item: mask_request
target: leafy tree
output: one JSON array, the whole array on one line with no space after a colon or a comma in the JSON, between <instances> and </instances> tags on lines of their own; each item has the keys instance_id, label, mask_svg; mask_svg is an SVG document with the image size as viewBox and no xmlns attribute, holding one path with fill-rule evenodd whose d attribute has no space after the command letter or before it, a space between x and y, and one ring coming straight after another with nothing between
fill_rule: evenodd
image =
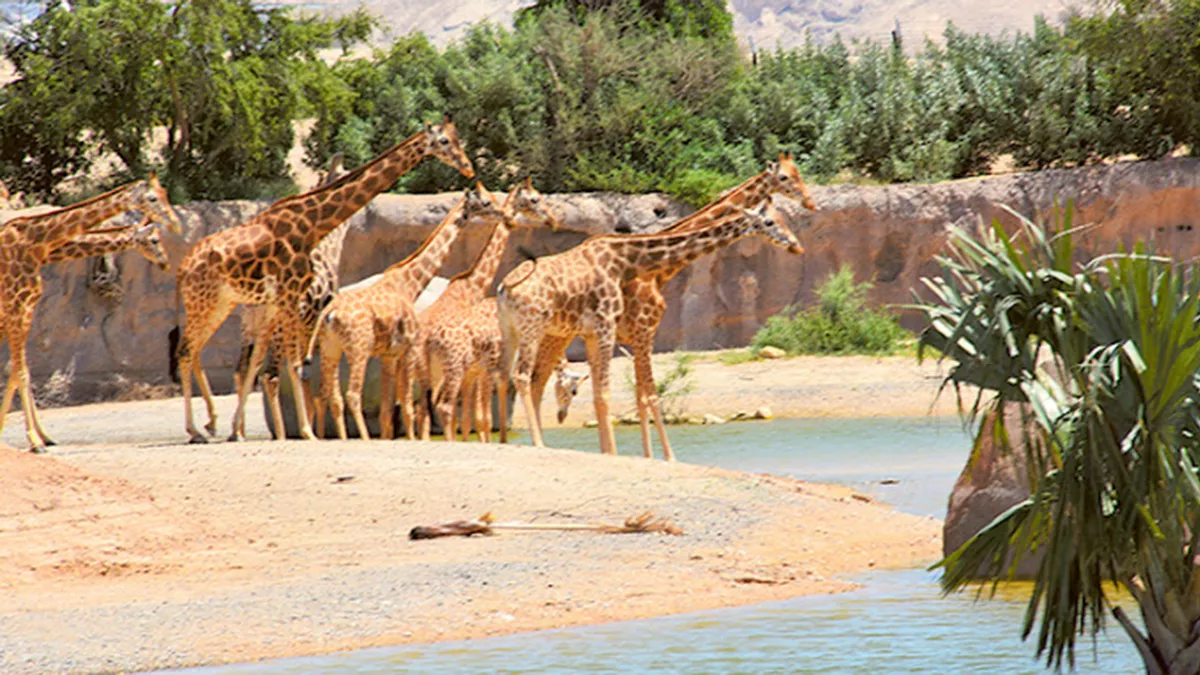
<instances>
[{"instance_id":1,"label":"leafy tree","mask_svg":"<svg viewBox=\"0 0 1200 675\"><path fill-rule=\"evenodd\" d=\"M19 188L47 197L64 177L88 170L95 155L114 152L128 173L139 173L156 160L148 150L152 130L165 127L167 180L177 196L204 197L256 196L263 191L289 190L284 160L293 140L292 121L303 116L348 105L348 91L320 56L320 50L362 42L375 22L361 11L333 21L294 15L285 7L258 7L249 0L199 0L164 3L153 0L84 0L71 4L54 2L4 40L4 54L14 65L20 79L0 92L0 164Z\"/></svg>"},{"instance_id":2,"label":"leafy tree","mask_svg":"<svg viewBox=\"0 0 1200 675\"><path fill-rule=\"evenodd\" d=\"M985 579L1004 580L1031 549L1042 555L1022 628L1027 638L1037 625L1037 651L1055 668L1074 664L1076 637L1083 633L1097 634L1110 613L1130 636L1150 673L1200 673L1200 571L1196 557L1200 552L1200 387L1195 374L1200 371L1200 269L1150 255L1140 245L1132 253L1106 256L1078 265L1069 206L1047 229L1022 219L1019 237L1011 237L998 222L978 233L954 231L942 276L926 281L935 299L922 306L931 323L920 339L921 348L934 347L954 362L948 382L978 386L982 393L964 412L971 420L994 415L999 440L1016 439L1031 469L1032 496L1004 513L940 563L946 591L969 585L981 569ZM1138 627L1112 599L1117 588L1129 591L1140 608L1145 628ZM1004 406L1024 405L1025 430L1005 428Z\"/></svg>"},{"instance_id":3,"label":"leafy tree","mask_svg":"<svg viewBox=\"0 0 1200 675\"><path fill-rule=\"evenodd\" d=\"M723 0L540 0L529 7L517 11L516 18L518 23L537 21L546 10L562 8L581 24L587 21L588 16L597 11L616 11L636 18L638 29L652 32L664 29L673 35L727 41L734 41L732 14L727 9Z\"/></svg>"}]
</instances>

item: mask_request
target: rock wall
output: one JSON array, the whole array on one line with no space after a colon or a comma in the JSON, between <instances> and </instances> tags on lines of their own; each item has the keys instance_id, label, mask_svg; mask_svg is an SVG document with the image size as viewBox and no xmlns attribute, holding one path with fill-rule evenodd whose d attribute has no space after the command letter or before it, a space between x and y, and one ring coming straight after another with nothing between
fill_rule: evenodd
<instances>
[{"instance_id":1,"label":"rock wall","mask_svg":"<svg viewBox=\"0 0 1200 675\"><path fill-rule=\"evenodd\" d=\"M843 263L852 265L860 278L874 278L873 302L909 303L921 277L937 273L934 257L942 248L947 225L967 226L996 217L1013 222L1003 205L1031 215L1051 208L1057 199L1075 198L1079 211L1076 222L1095 224L1080 240L1083 255L1112 251L1137 239L1152 240L1158 251L1187 259L1200 253L1200 159L1177 159L999 176L937 184L866 187L847 185L814 188L813 196L821 211L811 214L787 199L776 203L807 249L798 257L753 237L697 262L665 287L669 310L658 335L657 349L706 349L744 345L766 318L793 303L809 303L814 288ZM108 304L88 290L85 260L45 268L46 290L30 340L30 364L36 383L74 363L76 401L112 393L121 381L160 383L167 382L167 332L175 323L174 275L153 269L136 254L126 252L119 260L127 292L121 304ZM441 220L458 195L381 196L353 219L341 267L343 284L377 273L414 250ZM523 231L513 238L501 275L517 263L519 246L539 255L565 250L593 233L654 231L688 212L685 206L660 195L575 194L550 196L566 224L563 232ZM264 202L191 203L178 208L185 225L184 236L164 235L172 261L178 262L192 244L207 234L244 222L267 206ZM204 352L204 361L217 389L228 390L238 350L238 321L227 321ZM472 227L461 239L441 273L448 276L462 270L484 245L487 228ZM910 313L902 318L909 328L918 328L919 317Z\"/></svg>"}]
</instances>

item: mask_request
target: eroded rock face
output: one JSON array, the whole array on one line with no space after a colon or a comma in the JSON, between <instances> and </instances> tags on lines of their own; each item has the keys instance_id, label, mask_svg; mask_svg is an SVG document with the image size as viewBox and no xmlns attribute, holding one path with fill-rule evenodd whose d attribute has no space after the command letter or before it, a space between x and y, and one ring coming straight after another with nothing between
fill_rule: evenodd
<instances>
[{"instance_id":1,"label":"eroded rock face","mask_svg":"<svg viewBox=\"0 0 1200 675\"><path fill-rule=\"evenodd\" d=\"M1014 223L1004 204L1026 214L1051 209L1057 199L1077 202L1076 222L1094 225L1078 238L1081 258L1112 251L1120 244L1130 247L1136 239L1150 241L1158 251L1184 259L1200 255L1200 159L1174 159L1000 176L931 185L864 187L845 185L813 188L813 197L821 210L812 214L788 199L775 202L805 247L805 255L794 255L753 237L696 262L665 286L668 310L657 337L658 350L744 346L756 327L789 304L811 302L814 288L844 263L852 266L860 279L874 279L871 302L909 304L920 277L938 273L934 256L943 249L947 225L966 227L995 218ZM120 305L107 304L87 289L87 262L63 263L43 270L46 288L30 340L30 365L36 383L75 361L74 400L90 400L118 375L132 382L168 382L166 333L175 325L174 272L159 272L133 252L119 257L126 294ZM519 230L511 239L500 276L520 262L519 248L539 256L566 250L593 233L657 231L689 211L685 206L660 195L573 194L549 196L565 226L563 231ZM446 195L380 196L353 219L340 270L344 285L374 274L415 251L460 195ZM266 207L266 202L192 203L178 208L186 230L182 238L165 232L163 239L175 266L203 235L242 223ZM216 389L228 392L238 351L237 319L224 324L204 351L203 361ZM464 269L483 247L489 228L473 225L457 242L441 274L449 277ZM914 313L901 317L908 328L917 328L921 318Z\"/></svg>"}]
</instances>

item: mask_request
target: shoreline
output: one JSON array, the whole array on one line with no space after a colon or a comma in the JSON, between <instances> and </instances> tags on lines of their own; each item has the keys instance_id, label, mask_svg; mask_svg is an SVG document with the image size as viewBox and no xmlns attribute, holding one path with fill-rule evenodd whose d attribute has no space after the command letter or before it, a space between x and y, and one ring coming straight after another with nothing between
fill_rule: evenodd
<instances>
[{"instance_id":1,"label":"shoreline","mask_svg":"<svg viewBox=\"0 0 1200 675\"><path fill-rule=\"evenodd\" d=\"M65 443L44 457L4 452L0 461L0 672L85 672L179 667L331 653L365 648L470 639L751 604L858 588L846 578L866 570L910 567L935 561L940 555L941 520L906 515L843 487L630 456L640 448L625 447L621 457L511 445L386 442L224 442L192 447L181 442L179 399L55 409L44 413L47 426ZM497 536L407 541L408 528L496 512L501 520L616 523L647 510L671 519L686 535L501 532ZM830 387L841 362L843 390L828 389L827 400L848 411L855 396L869 406L882 390L922 389L926 407L933 393L921 367L851 357L828 362L803 386ZM772 366L763 391L775 396L795 388L778 382L812 370L811 362L722 365L717 372L760 377L746 366ZM257 396L247 422L252 436L266 433ZM857 386L863 369L885 375L877 385ZM227 424L231 397L219 397L220 424ZM21 420L11 418L4 440L21 434Z\"/></svg>"}]
</instances>

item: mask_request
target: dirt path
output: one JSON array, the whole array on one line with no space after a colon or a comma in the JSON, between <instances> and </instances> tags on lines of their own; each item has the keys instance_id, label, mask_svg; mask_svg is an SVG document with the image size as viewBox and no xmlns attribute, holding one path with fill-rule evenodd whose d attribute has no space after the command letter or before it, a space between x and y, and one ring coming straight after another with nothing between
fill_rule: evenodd
<instances>
[{"instance_id":1,"label":"dirt path","mask_svg":"<svg viewBox=\"0 0 1200 675\"><path fill-rule=\"evenodd\" d=\"M361 442L181 444L181 401L171 400L47 410L45 423L64 445L45 458L0 450L0 673L117 671L232 661L496 634L641 617L848 589L842 576L872 567L903 567L933 561L940 550L940 521L904 515L857 497L848 489L702 467L514 445ZM927 409L937 382L920 369L903 376L904 365L876 366L884 382L867 383L871 361L783 362L806 387L828 387L819 397L850 414L908 386L918 415ZM490 510L503 519L567 522L615 522L649 509L684 528L684 536L577 533L519 533L413 542L405 537L411 526L477 516ZM757 363L733 367L713 363L723 394L745 402L743 387L758 390L777 411L793 411L785 397L800 391L778 364L760 374ZM248 417L251 437L266 436L257 400ZM20 442L20 416L10 418L3 440ZM233 401L223 396L219 409L227 416Z\"/></svg>"}]
</instances>

